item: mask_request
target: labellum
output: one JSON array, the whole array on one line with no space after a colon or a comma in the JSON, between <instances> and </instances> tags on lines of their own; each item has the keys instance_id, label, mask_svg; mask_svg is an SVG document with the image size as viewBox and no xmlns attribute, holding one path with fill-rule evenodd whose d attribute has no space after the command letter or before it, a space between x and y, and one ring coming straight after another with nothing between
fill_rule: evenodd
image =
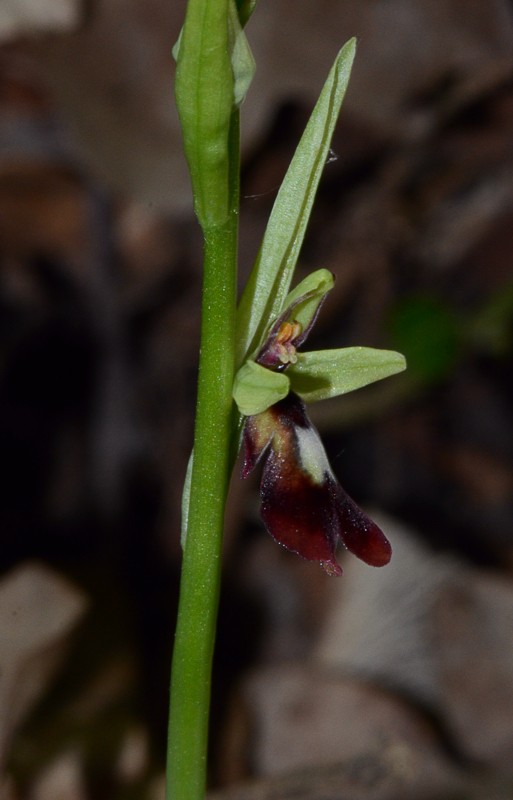
<instances>
[{"instance_id":1,"label":"labellum","mask_svg":"<svg viewBox=\"0 0 513 800\"><path fill-rule=\"evenodd\" d=\"M341 543L351 552L372 566L382 566L390 562L391 546L379 527L368 517L344 491L333 474L319 435L307 416L304 404L296 394L290 392L286 397L265 411L247 418L244 431L244 454L243 477L247 476L260 460L264 459L261 487L261 515L268 532L280 544L308 560L318 561L328 575L342 575L342 570L335 557L337 545Z\"/></svg>"}]
</instances>

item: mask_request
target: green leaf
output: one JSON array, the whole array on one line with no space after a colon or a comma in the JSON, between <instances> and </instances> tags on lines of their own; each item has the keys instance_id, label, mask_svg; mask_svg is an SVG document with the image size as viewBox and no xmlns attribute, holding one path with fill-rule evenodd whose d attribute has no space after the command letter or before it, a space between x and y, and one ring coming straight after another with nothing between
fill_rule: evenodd
<instances>
[{"instance_id":1,"label":"green leaf","mask_svg":"<svg viewBox=\"0 0 513 800\"><path fill-rule=\"evenodd\" d=\"M289 289L320 178L325 165L333 132L348 83L355 52L356 43L353 38L341 50L336 59L294 155L275 202L258 256L241 299L238 313L237 336L237 364L242 363L247 356L255 353L261 346L268 324L280 314Z\"/></svg>"},{"instance_id":2,"label":"green leaf","mask_svg":"<svg viewBox=\"0 0 513 800\"><path fill-rule=\"evenodd\" d=\"M234 94L234 79L230 56L229 27L226 20L234 0L189 0L185 22L179 41L175 87L176 100L183 134L184 148L191 176L195 211L204 230L225 223L229 216L230 196L228 144Z\"/></svg>"},{"instance_id":3,"label":"green leaf","mask_svg":"<svg viewBox=\"0 0 513 800\"><path fill-rule=\"evenodd\" d=\"M289 393L290 386L288 377L285 373L272 371L254 362L249 360L239 369L234 380L233 397L241 413L247 417L262 412L282 399Z\"/></svg>"},{"instance_id":4,"label":"green leaf","mask_svg":"<svg viewBox=\"0 0 513 800\"><path fill-rule=\"evenodd\" d=\"M298 394L308 403L337 396L354 390L402 371L406 368L405 358L398 352L362 347L347 348L299 353L297 363L290 366L287 371L292 390Z\"/></svg>"},{"instance_id":5,"label":"green leaf","mask_svg":"<svg viewBox=\"0 0 513 800\"><path fill-rule=\"evenodd\" d=\"M241 104L245 97L255 72L255 62L246 36L241 25L238 12L234 0L231 0L229 7L229 29L231 60L234 78L234 102L237 107Z\"/></svg>"}]
</instances>

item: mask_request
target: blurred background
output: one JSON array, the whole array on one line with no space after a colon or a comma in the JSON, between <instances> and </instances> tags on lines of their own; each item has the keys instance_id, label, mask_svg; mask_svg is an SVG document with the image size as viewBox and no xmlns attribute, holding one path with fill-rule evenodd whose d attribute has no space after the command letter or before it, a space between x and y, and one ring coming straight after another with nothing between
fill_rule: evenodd
<instances>
[{"instance_id":1,"label":"blurred background","mask_svg":"<svg viewBox=\"0 0 513 800\"><path fill-rule=\"evenodd\" d=\"M359 41L356 63L298 269L298 278L322 266L336 273L336 284L311 339L312 348L363 345L399 349L408 358L408 373L311 409L341 484L383 526L395 549L391 566L377 571L342 556L345 576L337 580L279 548L264 531L258 516L258 475L242 483L235 474L227 521L223 587L214 678L210 780L213 799L389 800L513 797L513 388L513 4L508 0L295 0L261 0L248 29L258 72L245 104L241 220L241 282L251 268L277 189L337 49L354 34ZM201 283L201 239L194 220L173 100L171 51L183 18L185 0L10 0L0 6L0 794L3 800L162 799L169 669L180 565L179 533L181 488L192 439Z\"/></svg>"}]
</instances>

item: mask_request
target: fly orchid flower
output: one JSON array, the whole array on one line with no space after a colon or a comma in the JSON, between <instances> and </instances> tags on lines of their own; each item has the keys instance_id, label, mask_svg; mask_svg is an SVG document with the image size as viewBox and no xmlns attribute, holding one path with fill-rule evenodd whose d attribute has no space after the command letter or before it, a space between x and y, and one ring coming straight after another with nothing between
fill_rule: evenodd
<instances>
[{"instance_id":1,"label":"fly orchid flower","mask_svg":"<svg viewBox=\"0 0 513 800\"><path fill-rule=\"evenodd\" d=\"M243 436L244 450L243 478L247 476L260 460L264 460L261 488L261 516L270 535L283 546L308 560L318 561L328 575L342 575L342 570L336 559L336 547L340 543L370 566L384 566L391 558L391 546L383 533L343 490L332 471L318 433L308 417L303 400L318 400L342 394L405 369L404 357L394 352L358 347L303 353L297 351L307 338L327 294L333 286L334 278L327 270L319 270L300 283L284 301L284 309L271 325L254 359L248 359L238 371L234 385L234 398L245 419Z\"/></svg>"}]
</instances>

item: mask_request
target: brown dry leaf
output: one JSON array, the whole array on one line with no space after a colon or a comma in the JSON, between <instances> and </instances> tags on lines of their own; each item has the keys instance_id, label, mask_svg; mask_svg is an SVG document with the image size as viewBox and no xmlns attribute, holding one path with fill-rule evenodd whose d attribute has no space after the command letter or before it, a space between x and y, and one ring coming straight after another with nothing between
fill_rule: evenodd
<instances>
[{"instance_id":1,"label":"brown dry leaf","mask_svg":"<svg viewBox=\"0 0 513 800\"><path fill-rule=\"evenodd\" d=\"M0 42L22 36L41 35L42 33L67 31L74 28L80 20L82 9L82 0L10 0L0 6Z\"/></svg>"},{"instance_id":2,"label":"brown dry leaf","mask_svg":"<svg viewBox=\"0 0 513 800\"><path fill-rule=\"evenodd\" d=\"M436 655L432 648L430 609L433 600L442 586L451 581L463 567L453 559L431 553L415 538L415 534L388 517L374 513L372 517L386 533L393 546L393 558L386 568L373 570L351 558L344 562L344 579L329 586L332 592L325 623L320 635L315 654L316 661L324 667L355 675L406 692L423 703L435 705L441 700L435 664Z\"/></svg>"},{"instance_id":3,"label":"brown dry leaf","mask_svg":"<svg viewBox=\"0 0 513 800\"><path fill-rule=\"evenodd\" d=\"M47 686L64 655L68 638L85 611L87 603L83 594L52 570L37 563L28 563L15 568L0 581L0 629L2 633L0 642L0 763L5 761L10 743L17 727Z\"/></svg>"},{"instance_id":4,"label":"brown dry leaf","mask_svg":"<svg viewBox=\"0 0 513 800\"><path fill-rule=\"evenodd\" d=\"M513 624L513 586L508 578L466 565L444 554L434 554L416 540L414 534L387 517L379 522L390 538L395 551L390 565L369 575L366 567L350 560L343 581L333 586L332 606L316 652L317 662L343 674L355 674L404 694L433 711L466 757L509 773L513 738L513 649L509 633Z\"/></svg>"},{"instance_id":5,"label":"brown dry leaf","mask_svg":"<svg viewBox=\"0 0 513 800\"><path fill-rule=\"evenodd\" d=\"M412 800L446 800L461 796L463 781L458 773L447 764L446 760L437 753L420 754L407 744L403 747L388 751L383 749L333 765L299 770L289 775L266 779L208 794L208 800Z\"/></svg>"},{"instance_id":6,"label":"brown dry leaf","mask_svg":"<svg viewBox=\"0 0 513 800\"><path fill-rule=\"evenodd\" d=\"M310 665L300 666L287 664L280 667L258 671L244 685L243 696L248 706L248 715L251 721L252 763L257 776L269 776L290 773L296 770L333 764L348 760L368 759L371 754L397 754L392 771L410 780L412 776L412 753L417 761L422 752L431 750L435 744L435 738L424 720L404 702L376 688L353 679L342 678Z\"/></svg>"},{"instance_id":7,"label":"brown dry leaf","mask_svg":"<svg viewBox=\"0 0 513 800\"><path fill-rule=\"evenodd\" d=\"M43 253L72 265L81 261L81 253L87 248L87 237L90 232L87 226L87 196L76 175L66 168L39 160L27 158L16 161L12 158L10 163L0 162L0 231L2 255L13 260L30 258L35 253Z\"/></svg>"},{"instance_id":8,"label":"brown dry leaf","mask_svg":"<svg viewBox=\"0 0 513 800\"><path fill-rule=\"evenodd\" d=\"M30 793L29 800L88 800L82 773L82 758L79 752L71 751L62 754L39 775Z\"/></svg>"},{"instance_id":9,"label":"brown dry leaf","mask_svg":"<svg viewBox=\"0 0 513 800\"><path fill-rule=\"evenodd\" d=\"M511 754L513 750L513 648L511 644L511 632L513 628L513 587L509 581L492 574L480 573L461 577L449 586L443 587L436 598L434 610L434 641L444 712L450 730L464 752L473 758L511 774Z\"/></svg>"}]
</instances>

